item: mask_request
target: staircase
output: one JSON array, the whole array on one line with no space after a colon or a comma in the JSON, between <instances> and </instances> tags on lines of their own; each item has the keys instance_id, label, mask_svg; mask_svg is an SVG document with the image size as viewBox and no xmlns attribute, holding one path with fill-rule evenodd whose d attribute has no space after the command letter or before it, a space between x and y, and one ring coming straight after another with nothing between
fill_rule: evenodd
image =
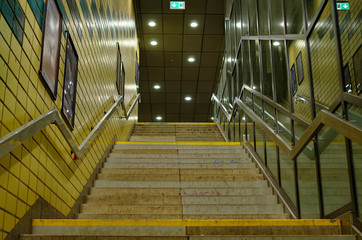
<instances>
[{"instance_id":1,"label":"staircase","mask_svg":"<svg viewBox=\"0 0 362 240\"><path fill-rule=\"evenodd\" d=\"M99 240L142 239L156 240L167 239L217 240L226 239L253 239L260 240L273 239L277 240L288 239L356 239L350 235L341 235L341 222L337 220L320 219L312 220L297 220L291 219L256 166L238 143L222 142L222 137L216 125L164 124L145 124L136 124L129 141L116 144L99 174L76 219L70 220L45 219L33 221L33 234L20 236L24 240L95 239Z\"/></svg>"}]
</instances>

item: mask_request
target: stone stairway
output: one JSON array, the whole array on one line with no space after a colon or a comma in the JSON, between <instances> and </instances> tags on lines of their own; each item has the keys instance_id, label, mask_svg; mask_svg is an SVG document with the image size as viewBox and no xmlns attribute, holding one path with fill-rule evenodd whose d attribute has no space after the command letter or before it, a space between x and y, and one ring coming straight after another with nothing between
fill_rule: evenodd
<instances>
[{"instance_id":1,"label":"stone stairway","mask_svg":"<svg viewBox=\"0 0 362 240\"><path fill-rule=\"evenodd\" d=\"M173 125L175 141L166 142L162 141L150 142L149 133L151 132L155 140L163 140L163 130L161 125L144 135L137 129L137 125L132 133L137 133L137 138L130 137L136 142L120 142L115 145L99 174L76 219L70 220L33 220L33 235L23 235L21 239L26 240L95 239L99 240L108 239L191 239L195 240L204 239L218 240L225 239L255 239L259 240L278 239L355 239L355 236L341 235L341 224L339 220L292 220L277 199L267 181L238 143L212 142L213 139L219 140L214 133L207 137L179 135L177 129L189 131L192 135L215 126L185 125ZM178 141L192 138L193 142ZM143 128L154 125L143 124ZM170 129L170 125L165 125L165 129Z\"/></svg>"}]
</instances>

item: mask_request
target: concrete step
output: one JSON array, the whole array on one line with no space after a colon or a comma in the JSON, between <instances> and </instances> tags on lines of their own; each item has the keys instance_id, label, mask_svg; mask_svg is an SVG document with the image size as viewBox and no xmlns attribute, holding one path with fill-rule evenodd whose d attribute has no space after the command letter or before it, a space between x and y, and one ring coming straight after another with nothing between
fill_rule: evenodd
<instances>
[{"instance_id":1,"label":"concrete step","mask_svg":"<svg viewBox=\"0 0 362 240\"><path fill-rule=\"evenodd\" d=\"M250 204L248 205L255 204L277 204L277 197L273 195L268 195L270 196L210 196L206 196L182 197L182 204L185 205L206 204L204 205L239 205L237 204L245 205Z\"/></svg>"},{"instance_id":2,"label":"concrete step","mask_svg":"<svg viewBox=\"0 0 362 240\"><path fill-rule=\"evenodd\" d=\"M255 163L244 163L230 164L208 163L154 163L118 163L106 162L103 167L106 168L162 168L162 169L166 168L187 169L192 169L196 168L203 169L208 169L229 168L254 168L256 167Z\"/></svg>"},{"instance_id":3,"label":"concrete step","mask_svg":"<svg viewBox=\"0 0 362 240\"><path fill-rule=\"evenodd\" d=\"M209 188L213 189L226 188L234 189L239 188L237 189L244 188L268 188L267 182L260 180L253 181L231 182L224 181L222 182L153 182L131 181L115 181L99 180L94 181L94 187L113 188L194 188Z\"/></svg>"},{"instance_id":4,"label":"concrete step","mask_svg":"<svg viewBox=\"0 0 362 240\"><path fill-rule=\"evenodd\" d=\"M226 158L216 158L212 159L206 158L184 158L180 159L174 158L152 158L148 159L140 158L128 158L126 159L118 157L108 157L106 161L108 163L133 163L144 164L149 163L147 164L160 163L188 163L195 164L193 163L206 164L222 164L224 165L229 164L248 163L252 163L251 159L245 158L232 158L234 159Z\"/></svg>"},{"instance_id":5,"label":"concrete step","mask_svg":"<svg viewBox=\"0 0 362 240\"><path fill-rule=\"evenodd\" d=\"M226 205L213 205L197 204L195 205L183 205L183 214L201 215L204 214L212 214L216 215L217 214L221 215L238 214L279 214L283 212L283 206L279 204L245 204L230 205L232 204Z\"/></svg>"},{"instance_id":6,"label":"concrete step","mask_svg":"<svg viewBox=\"0 0 362 240\"><path fill-rule=\"evenodd\" d=\"M242 238L239 236L202 236L180 237L174 236L170 237L160 236L162 237L142 236L137 237L135 236L97 236L97 240L290 240L302 240L306 239L311 240L354 240L357 238L352 235L340 235L312 236L305 236L300 235L294 236L252 236L242 236ZM89 239L89 236L65 236L60 237L56 235L22 235L20 240L82 240Z\"/></svg>"},{"instance_id":7,"label":"concrete step","mask_svg":"<svg viewBox=\"0 0 362 240\"><path fill-rule=\"evenodd\" d=\"M171 205L160 204L160 205L155 204L149 205L135 205L107 204L101 204L97 203L95 204L89 203L91 204L82 204L80 213L97 214L182 214L182 206L178 204L178 205L171 204Z\"/></svg>"},{"instance_id":8,"label":"concrete step","mask_svg":"<svg viewBox=\"0 0 362 240\"><path fill-rule=\"evenodd\" d=\"M196 174L188 175L182 174L178 175L172 174L155 174L151 175L139 174L106 174L102 173L97 176L97 180L120 181L178 181L208 181L212 182L213 181L244 181L263 180L264 176L261 174L257 174L249 175L245 174L236 176L237 175L208 175Z\"/></svg>"},{"instance_id":9,"label":"concrete step","mask_svg":"<svg viewBox=\"0 0 362 240\"><path fill-rule=\"evenodd\" d=\"M157 142L151 142L146 144L142 142L117 142L113 147L113 149L152 149L156 148L161 149L180 149L193 150L197 149L204 150L213 150L216 148L222 150L236 150L243 149L240 143L226 142L218 142L208 143L210 142L204 143L200 142L188 143L173 142L169 143Z\"/></svg>"},{"instance_id":10,"label":"concrete step","mask_svg":"<svg viewBox=\"0 0 362 240\"><path fill-rule=\"evenodd\" d=\"M178 188L114 188L108 187L104 188L100 187L92 187L90 190L90 195L95 197L98 196L120 196L124 197L133 196L162 196L167 197L176 196L180 196L180 189Z\"/></svg>"},{"instance_id":11,"label":"concrete step","mask_svg":"<svg viewBox=\"0 0 362 240\"><path fill-rule=\"evenodd\" d=\"M141 169L135 168L137 169L127 168L102 168L99 173L108 174L131 174L140 175L144 174L147 175L158 174L185 175L193 175L191 174L202 175L246 175L259 174L260 172L257 168L237 169L239 168L233 169L166 169L168 168L162 169L157 169L153 168L147 169Z\"/></svg>"},{"instance_id":12,"label":"concrete step","mask_svg":"<svg viewBox=\"0 0 362 240\"><path fill-rule=\"evenodd\" d=\"M111 196L108 195L104 196L87 196L85 202L85 204L114 204L135 205L141 205L143 204L148 205L152 204L159 205L165 204L166 205L181 205L182 203L182 197L180 196L170 196L166 197L160 196L127 196L129 197L121 196Z\"/></svg>"},{"instance_id":13,"label":"concrete step","mask_svg":"<svg viewBox=\"0 0 362 240\"><path fill-rule=\"evenodd\" d=\"M177 149L179 148L171 149L163 149L159 148L147 149L138 148L132 149L121 149L113 148L112 153L133 154L180 154L178 155L185 154L196 154L200 155L209 154L215 154L219 155L226 154L231 154L229 153L240 155L238 154L242 154L247 155L243 149L242 148L234 149L231 152L230 149L221 149L217 148L211 149Z\"/></svg>"},{"instance_id":14,"label":"concrete step","mask_svg":"<svg viewBox=\"0 0 362 240\"><path fill-rule=\"evenodd\" d=\"M140 154L136 153L134 154L130 154L111 152L108 157L115 158L125 158L130 159L134 158L151 159L158 158L156 159L163 158L177 158L175 159L183 158L187 159L188 158L209 159L215 160L216 159L228 159L226 158L233 159L245 158L248 156L244 154L241 154L243 155L230 153L228 154L224 153L216 154L209 153L201 154L190 154L180 155L176 153L172 154L156 154L158 153L152 154Z\"/></svg>"},{"instance_id":15,"label":"concrete step","mask_svg":"<svg viewBox=\"0 0 362 240\"><path fill-rule=\"evenodd\" d=\"M325 235L325 236L341 234L341 224L339 220L289 220L200 220L152 220L148 221L118 220L58 220L54 219L40 220L33 220L33 234L44 235L50 234L61 236L81 235L88 236L176 236L183 237L188 236L192 237L209 236L234 236L238 235L239 238L246 235L262 236L271 235L280 235L284 236L289 235Z\"/></svg>"}]
</instances>

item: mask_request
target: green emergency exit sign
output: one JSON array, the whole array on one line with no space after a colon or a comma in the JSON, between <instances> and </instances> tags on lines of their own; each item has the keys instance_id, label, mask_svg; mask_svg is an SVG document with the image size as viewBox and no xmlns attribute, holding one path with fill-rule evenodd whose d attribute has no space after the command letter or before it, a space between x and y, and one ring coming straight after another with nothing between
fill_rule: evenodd
<instances>
[{"instance_id":1,"label":"green emergency exit sign","mask_svg":"<svg viewBox=\"0 0 362 240\"><path fill-rule=\"evenodd\" d=\"M171 1L170 4L170 9L174 9L175 10L179 9L180 10L184 10L185 8L185 1Z\"/></svg>"},{"instance_id":2,"label":"green emergency exit sign","mask_svg":"<svg viewBox=\"0 0 362 240\"><path fill-rule=\"evenodd\" d=\"M338 2L340 3L336 3L337 7L337 10L350 10L350 7L348 2Z\"/></svg>"}]
</instances>

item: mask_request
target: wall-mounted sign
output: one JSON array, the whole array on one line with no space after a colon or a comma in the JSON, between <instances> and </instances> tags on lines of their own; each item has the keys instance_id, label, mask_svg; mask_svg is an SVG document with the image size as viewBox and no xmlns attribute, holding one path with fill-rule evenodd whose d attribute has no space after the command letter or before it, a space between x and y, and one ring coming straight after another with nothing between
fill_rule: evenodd
<instances>
[{"instance_id":1,"label":"wall-mounted sign","mask_svg":"<svg viewBox=\"0 0 362 240\"><path fill-rule=\"evenodd\" d=\"M177 10L184 10L185 8L185 1L170 1L170 9Z\"/></svg>"},{"instance_id":2,"label":"wall-mounted sign","mask_svg":"<svg viewBox=\"0 0 362 240\"><path fill-rule=\"evenodd\" d=\"M76 96L77 79L78 65L78 56L74 45L70 37L69 31L67 33L65 63L63 88L62 107L61 112L69 126L73 131L74 127L75 110Z\"/></svg>"},{"instance_id":3,"label":"wall-mounted sign","mask_svg":"<svg viewBox=\"0 0 362 240\"><path fill-rule=\"evenodd\" d=\"M338 2L336 3L337 9L338 10L350 10L350 7L348 2Z\"/></svg>"},{"instance_id":4,"label":"wall-mounted sign","mask_svg":"<svg viewBox=\"0 0 362 240\"><path fill-rule=\"evenodd\" d=\"M59 64L60 45L61 37L61 16L59 8L54 0L48 0L46 3L45 12L45 16L43 26L43 32L42 49L40 67L39 73L43 82L54 101L57 97L58 76Z\"/></svg>"}]
</instances>

